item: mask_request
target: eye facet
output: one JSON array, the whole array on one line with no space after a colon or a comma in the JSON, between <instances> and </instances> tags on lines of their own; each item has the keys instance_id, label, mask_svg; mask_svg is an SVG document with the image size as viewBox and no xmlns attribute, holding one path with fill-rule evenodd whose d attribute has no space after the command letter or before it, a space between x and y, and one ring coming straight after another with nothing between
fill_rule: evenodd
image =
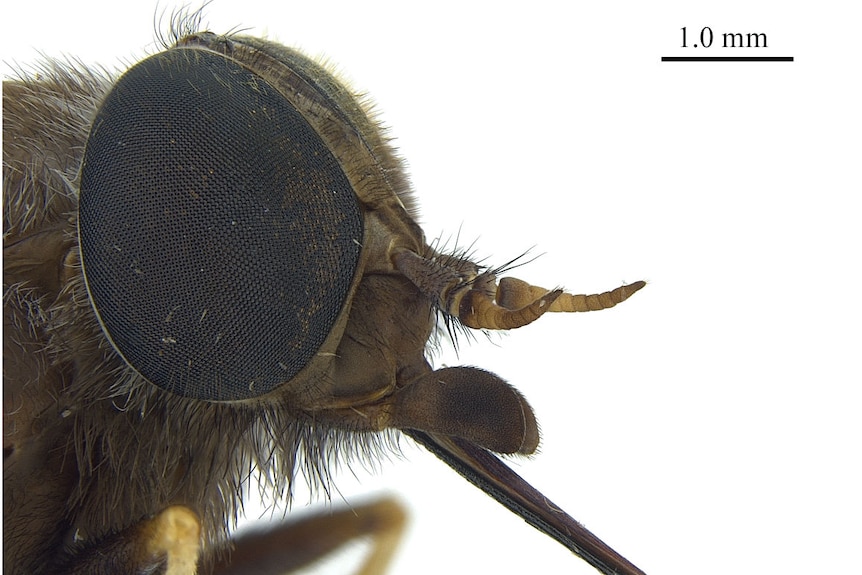
<instances>
[{"instance_id":1,"label":"eye facet","mask_svg":"<svg viewBox=\"0 0 862 575\"><path fill-rule=\"evenodd\" d=\"M90 133L81 172L79 230L82 261L91 300L108 338L127 363L155 386L183 396L213 401L235 401L264 395L295 376L311 361L341 314L355 277L363 238L363 212L341 165L299 111L265 80L229 58L206 50L177 48L149 57L123 75L103 102Z\"/></svg>"}]
</instances>

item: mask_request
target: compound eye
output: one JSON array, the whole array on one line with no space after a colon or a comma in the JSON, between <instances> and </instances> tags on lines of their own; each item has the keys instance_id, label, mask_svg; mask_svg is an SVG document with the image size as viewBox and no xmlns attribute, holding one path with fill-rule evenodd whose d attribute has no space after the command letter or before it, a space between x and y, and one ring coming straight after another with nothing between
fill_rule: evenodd
<instances>
[{"instance_id":1,"label":"compound eye","mask_svg":"<svg viewBox=\"0 0 862 575\"><path fill-rule=\"evenodd\" d=\"M175 394L210 401L235 401L264 395L297 375L318 352L345 306L357 268L363 236L363 211L338 161L293 104L261 78L227 57L200 49L173 49L141 61L119 79L97 112L85 150L80 183L79 236L84 273L92 304L109 340L127 363L151 383Z\"/></svg>"}]
</instances>

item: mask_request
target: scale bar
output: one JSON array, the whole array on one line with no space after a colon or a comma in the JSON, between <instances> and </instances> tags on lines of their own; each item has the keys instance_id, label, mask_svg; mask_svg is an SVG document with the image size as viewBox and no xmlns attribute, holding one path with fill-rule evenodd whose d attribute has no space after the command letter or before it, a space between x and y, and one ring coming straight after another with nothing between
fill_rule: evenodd
<instances>
[{"instance_id":1,"label":"scale bar","mask_svg":"<svg viewBox=\"0 0 862 575\"><path fill-rule=\"evenodd\" d=\"M662 62L793 62L795 57L785 56L690 56L665 56L660 58Z\"/></svg>"}]
</instances>

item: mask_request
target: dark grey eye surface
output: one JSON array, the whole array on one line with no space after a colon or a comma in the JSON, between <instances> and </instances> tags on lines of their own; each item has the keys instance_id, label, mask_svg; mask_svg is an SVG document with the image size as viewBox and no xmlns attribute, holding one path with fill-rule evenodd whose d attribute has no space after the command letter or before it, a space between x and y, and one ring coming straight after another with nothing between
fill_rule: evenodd
<instances>
[{"instance_id":1,"label":"dark grey eye surface","mask_svg":"<svg viewBox=\"0 0 862 575\"><path fill-rule=\"evenodd\" d=\"M82 164L79 233L84 272L93 305L109 339L128 364L156 386L177 394L212 401L240 400L263 395L296 375L319 350L342 310L356 272L363 234L362 213L354 192L338 161L291 103L259 77L228 58L203 50L175 49L147 58L123 75L106 98L94 121Z\"/></svg>"}]
</instances>

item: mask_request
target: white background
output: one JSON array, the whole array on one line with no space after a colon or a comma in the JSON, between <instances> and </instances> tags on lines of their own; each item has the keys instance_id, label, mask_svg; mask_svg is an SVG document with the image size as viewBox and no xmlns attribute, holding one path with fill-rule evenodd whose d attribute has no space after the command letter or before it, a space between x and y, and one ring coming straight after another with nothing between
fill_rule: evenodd
<instances>
[{"instance_id":1,"label":"white background","mask_svg":"<svg viewBox=\"0 0 862 575\"><path fill-rule=\"evenodd\" d=\"M449 346L437 363L479 365L499 373L529 397L544 431L540 456L514 463L520 474L649 574L804 573L861 573L860 368L860 132L860 11L857 2L530 2L435 2L422 9L395 2L287 2L215 0L206 11L210 30L221 32L239 27L330 58L361 89L373 95L409 166L428 238L457 234L498 264L532 247L543 256L516 274L547 288L561 284L579 293L602 291L642 278L651 283L623 306L599 313L548 317L516 333L463 345L457 358ZM590 567L494 503L430 455L404 441L406 460L384 463L376 475L342 473L337 484L348 503L379 492L394 493L408 505L413 519L392 573L595 573ZM62 1L5 3L1 53L6 65L66 54L114 68L155 50L153 15L174 4ZM795 63L659 63L662 55L794 55ZM745 51L719 48L722 32L766 32L770 48ZM680 48L683 25L692 44L701 27L710 26L718 38L712 48ZM328 564L326 573L344 571L343 563Z\"/></svg>"}]
</instances>

